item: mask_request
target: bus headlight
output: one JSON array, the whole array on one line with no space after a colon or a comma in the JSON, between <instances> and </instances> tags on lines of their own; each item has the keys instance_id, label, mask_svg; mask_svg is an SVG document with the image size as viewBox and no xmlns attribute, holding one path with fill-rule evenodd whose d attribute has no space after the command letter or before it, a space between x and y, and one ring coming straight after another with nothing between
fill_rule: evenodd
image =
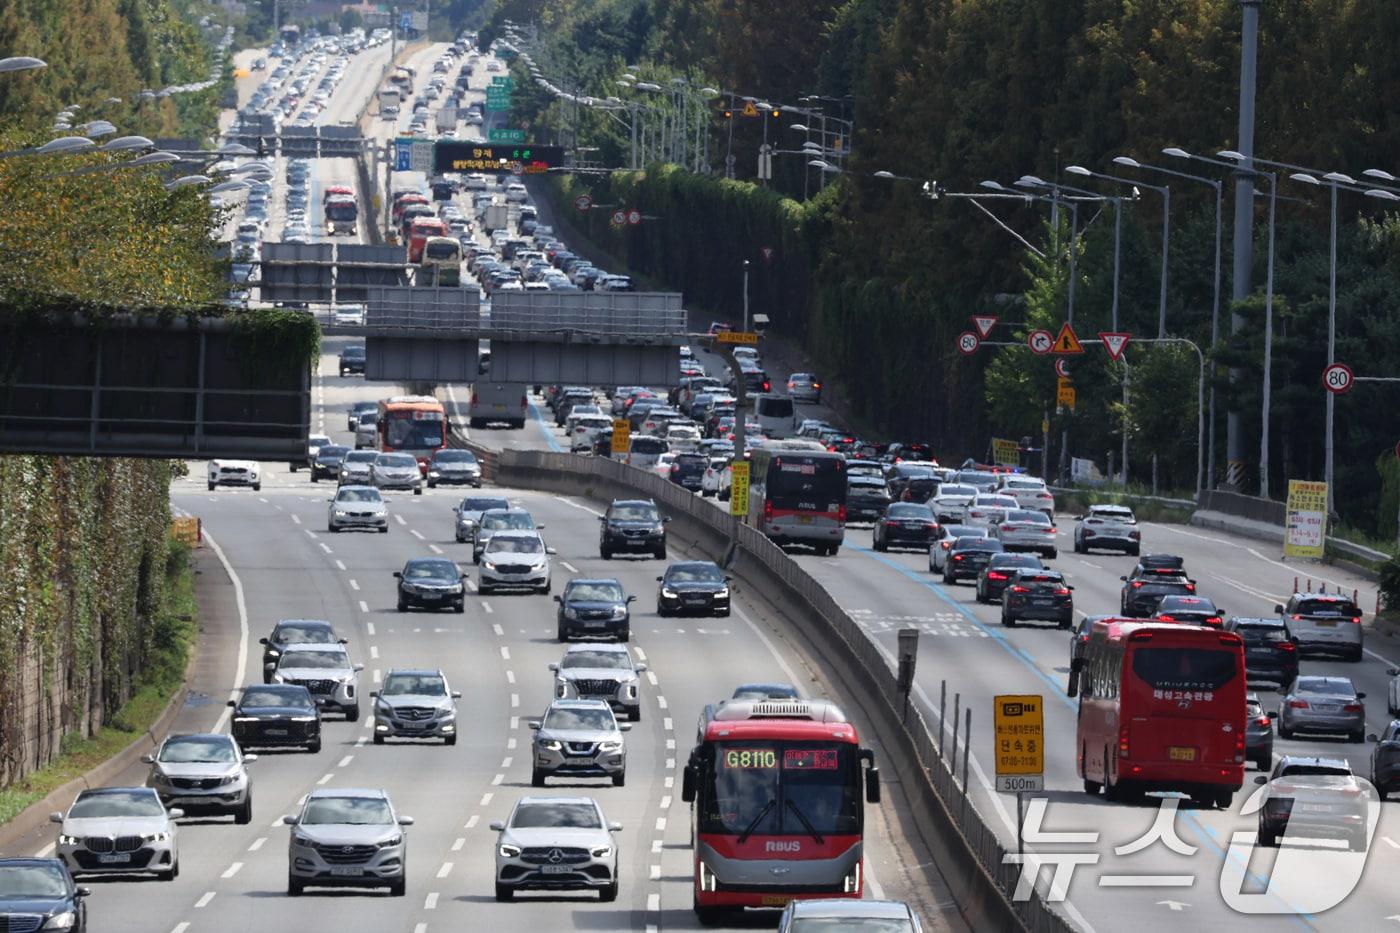
<instances>
[{"instance_id":1,"label":"bus headlight","mask_svg":"<svg viewBox=\"0 0 1400 933\"><path fill-rule=\"evenodd\" d=\"M702 859L699 864L700 882L700 891L706 891L713 892L717 890L717 878Z\"/></svg>"},{"instance_id":2,"label":"bus headlight","mask_svg":"<svg viewBox=\"0 0 1400 933\"><path fill-rule=\"evenodd\" d=\"M843 891L846 893L858 893L861 889L861 863L857 862L852 872L847 875L843 882Z\"/></svg>"}]
</instances>

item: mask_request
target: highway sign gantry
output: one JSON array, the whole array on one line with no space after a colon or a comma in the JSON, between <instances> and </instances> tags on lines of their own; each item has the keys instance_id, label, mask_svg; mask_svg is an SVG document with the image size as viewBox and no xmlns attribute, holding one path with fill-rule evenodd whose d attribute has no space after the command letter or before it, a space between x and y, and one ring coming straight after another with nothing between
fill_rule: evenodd
<instances>
[{"instance_id":1,"label":"highway sign gantry","mask_svg":"<svg viewBox=\"0 0 1400 933\"><path fill-rule=\"evenodd\" d=\"M1328 392L1335 394L1342 394L1348 391L1353 387L1355 380L1353 371L1346 363L1334 362L1325 368L1323 375L1323 383Z\"/></svg>"},{"instance_id":2,"label":"highway sign gantry","mask_svg":"<svg viewBox=\"0 0 1400 933\"><path fill-rule=\"evenodd\" d=\"M980 345L981 341L977 334L969 331L961 333L957 340L958 351L964 355L971 355L977 351Z\"/></svg>"},{"instance_id":3,"label":"highway sign gantry","mask_svg":"<svg viewBox=\"0 0 1400 933\"><path fill-rule=\"evenodd\" d=\"M1055 337L1050 331L1037 329L1030 332L1027 336L1027 344L1033 353L1044 355L1050 353L1055 343Z\"/></svg>"}]
</instances>

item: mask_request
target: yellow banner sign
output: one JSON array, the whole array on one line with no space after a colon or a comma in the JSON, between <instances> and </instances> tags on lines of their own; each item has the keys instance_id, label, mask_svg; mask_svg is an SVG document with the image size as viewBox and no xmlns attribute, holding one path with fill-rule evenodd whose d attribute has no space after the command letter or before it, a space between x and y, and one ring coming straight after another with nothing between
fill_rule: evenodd
<instances>
[{"instance_id":1,"label":"yellow banner sign","mask_svg":"<svg viewBox=\"0 0 1400 933\"><path fill-rule=\"evenodd\" d=\"M996 695L994 699L995 765L1000 790L1003 777L1019 778L1042 777L1044 770L1044 739L1043 698L1039 695ZM1006 790L1027 790L1036 789L1029 780L1019 782L1024 786L1006 786Z\"/></svg>"},{"instance_id":2,"label":"yellow banner sign","mask_svg":"<svg viewBox=\"0 0 1400 933\"><path fill-rule=\"evenodd\" d=\"M191 516L179 516L172 519L171 528L171 536L192 548L200 546L202 539L200 518Z\"/></svg>"},{"instance_id":3,"label":"yellow banner sign","mask_svg":"<svg viewBox=\"0 0 1400 933\"><path fill-rule=\"evenodd\" d=\"M1326 482L1289 480L1286 507L1286 534L1283 553L1286 557L1323 558L1327 529L1327 486Z\"/></svg>"},{"instance_id":4,"label":"yellow banner sign","mask_svg":"<svg viewBox=\"0 0 1400 933\"><path fill-rule=\"evenodd\" d=\"M611 454L627 454L630 449L630 423L626 418L614 419L611 440Z\"/></svg>"},{"instance_id":5,"label":"yellow banner sign","mask_svg":"<svg viewBox=\"0 0 1400 933\"><path fill-rule=\"evenodd\" d=\"M993 438L991 442L992 446L993 465L1019 466L1019 444L1013 440L998 438Z\"/></svg>"},{"instance_id":6,"label":"yellow banner sign","mask_svg":"<svg viewBox=\"0 0 1400 933\"><path fill-rule=\"evenodd\" d=\"M730 515L741 516L748 514L749 509L750 463L746 461L736 461L731 466L731 480Z\"/></svg>"},{"instance_id":7,"label":"yellow banner sign","mask_svg":"<svg viewBox=\"0 0 1400 933\"><path fill-rule=\"evenodd\" d=\"M720 331L715 334L715 342L721 344L756 345L759 341L759 335L754 332Z\"/></svg>"},{"instance_id":8,"label":"yellow banner sign","mask_svg":"<svg viewBox=\"0 0 1400 933\"><path fill-rule=\"evenodd\" d=\"M1062 385L1058 388L1057 397L1057 406L1071 410L1075 410L1077 398L1075 389L1071 386Z\"/></svg>"}]
</instances>

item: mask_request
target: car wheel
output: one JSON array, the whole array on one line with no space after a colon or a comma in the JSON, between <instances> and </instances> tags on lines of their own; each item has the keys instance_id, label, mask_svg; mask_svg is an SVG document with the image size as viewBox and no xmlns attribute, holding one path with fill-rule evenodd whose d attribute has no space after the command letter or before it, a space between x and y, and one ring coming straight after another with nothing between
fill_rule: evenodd
<instances>
[{"instance_id":1,"label":"car wheel","mask_svg":"<svg viewBox=\"0 0 1400 933\"><path fill-rule=\"evenodd\" d=\"M397 601L397 612L404 612L408 610L408 606L404 599L401 596Z\"/></svg>"},{"instance_id":2,"label":"car wheel","mask_svg":"<svg viewBox=\"0 0 1400 933\"><path fill-rule=\"evenodd\" d=\"M532 769L531 780L532 787L539 788L545 787L545 773L537 769Z\"/></svg>"},{"instance_id":3,"label":"car wheel","mask_svg":"<svg viewBox=\"0 0 1400 933\"><path fill-rule=\"evenodd\" d=\"M304 883L299 879L289 875L287 885L287 892L289 897L297 897L302 895L304 890Z\"/></svg>"},{"instance_id":4,"label":"car wheel","mask_svg":"<svg viewBox=\"0 0 1400 933\"><path fill-rule=\"evenodd\" d=\"M625 786L625 772L613 775L612 776L612 782L614 787L621 787Z\"/></svg>"},{"instance_id":5,"label":"car wheel","mask_svg":"<svg viewBox=\"0 0 1400 933\"><path fill-rule=\"evenodd\" d=\"M605 547L600 549L600 556L602 560L610 560L612 556L611 551Z\"/></svg>"},{"instance_id":6,"label":"car wheel","mask_svg":"<svg viewBox=\"0 0 1400 933\"><path fill-rule=\"evenodd\" d=\"M291 473L296 473L298 469L298 465L295 463L290 463L289 468Z\"/></svg>"},{"instance_id":7,"label":"car wheel","mask_svg":"<svg viewBox=\"0 0 1400 933\"><path fill-rule=\"evenodd\" d=\"M255 491L260 491L261 487L260 482L252 484L252 489Z\"/></svg>"},{"instance_id":8,"label":"car wheel","mask_svg":"<svg viewBox=\"0 0 1400 933\"><path fill-rule=\"evenodd\" d=\"M328 522L327 528L327 532L333 534L339 531L338 527L333 524Z\"/></svg>"},{"instance_id":9,"label":"car wheel","mask_svg":"<svg viewBox=\"0 0 1400 933\"><path fill-rule=\"evenodd\" d=\"M1045 558L1052 560L1057 559L1058 555L1058 550L1053 548L1044 552Z\"/></svg>"},{"instance_id":10,"label":"car wheel","mask_svg":"<svg viewBox=\"0 0 1400 933\"><path fill-rule=\"evenodd\" d=\"M465 539L459 533L455 534L455 539L457 543L464 543Z\"/></svg>"},{"instance_id":11,"label":"car wheel","mask_svg":"<svg viewBox=\"0 0 1400 933\"><path fill-rule=\"evenodd\" d=\"M721 612L717 614L723 618L727 618L731 616L731 609L727 607Z\"/></svg>"},{"instance_id":12,"label":"car wheel","mask_svg":"<svg viewBox=\"0 0 1400 933\"><path fill-rule=\"evenodd\" d=\"M1083 781L1083 788L1085 793L1091 796L1098 796L1102 786L1100 783L1085 778Z\"/></svg>"},{"instance_id":13,"label":"car wheel","mask_svg":"<svg viewBox=\"0 0 1400 933\"><path fill-rule=\"evenodd\" d=\"M1380 801L1384 802L1388 800L1389 793L1389 789L1381 785L1376 785L1375 784Z\"/></svg>"},{"instance_id":14,"label":"car wheel","mask_svg":"<svg viewBox=\"0 0 1400 933\"><path fill-rule=\"evenodd\" d=\"M618 893L619 884L615 881L599 889L600 902L612 902L616 900Z\"/></svg>"},{"instance_id":15,"label":"car wheel","mask_svg":"<svg viewBox=\"0 0 1400 933\"><path fill-rule=\"evenodd\" d=\"M638 706L633 708L628 711L628 719L632 722L637 722L641 720L642 714L640 704Z\"/></svg>"},{"instance_id":16,"label":"car wheel","mask_svg":"<svg viewBox=\"0 0 1400 933\"><path fill-rule=\"evenodd\" d=\"M552 578L547 580L543 587L540 588L539 592L546 595L551 593L552 585Z\"/></svg>"},{"instance_id":17,"label":"car wheel","mask_svg":"<svg viewBox=\"0 0 1400 933\"><path fill-rule=\"evenodd\" d=\"M436 482L429 480L426 486L430 489L436 489Z\"/></svg>"},{"instance_id":18,"label":"car wheel","mask_svg":"<svg viewBox=\"0 0 1400 933\"><path fill-rule=\"evenodd\" d=\"M414 487L413 494L420 497L423 493L423 488L421 484Z\"/></svg>"},{"instance_id":19,"label":"car wheel","mask_svg":"<svg viewBox=\"0 0 1400 933\"><path fill-rule=\"evenodd\" d=\"M387 525L382 526L378 529L379 533L387 533L389 529Z\"/></svg>"},{"instance_id":20,"label":"car wheel","mask_svg":"<svg viewBox=\"0 0 1400 933\"><path fill-rule=\"evenodd\" d=\"M214 491L216 488L216 483L212 482L208 482L208 491Z\"/></svg>"},{"instance_id":21,"label":"car wheel","mask_svg":"<svg viewBox=\"0 0 1400 933\"><path fill-rule=\"evenodd\" d=\"M1362 661L1363 656L1363 650L1361 646L1357 646L1349 652L1347 660L1354 663Z\"/></svg>"},{"instance_id":22,"label":"car wheel","mask_svg":"<svg viewBox=\"0 0 1400 933\"><path fill-rule=\"evenodd\" d=\"M1271 757L1260 756L1253 761L1258 771L1264 772L1269 770L1272 762Z\"/></svg>"},{"instance_id":23,"label":"car wheel","mask_svg":"<svg viewBox=\"0 0 1400 933\"><path fill-rule=\"evenodd\" d=\"M373 744L378 745L383 745L385 741L385 736L376 733L373 737Z\"/></svg>"},{"instance_id":24,"label":"car wheel","mask_svg":"<svg viewBox=\"0 0 1400 933\"><path fill-rule=\"evenodd\" d=\"M1007 627L1015 627L1016 621L1015 616L1004 611L1003 611L1001 620L1003 625Z\"/></svg>"},{"instance_id":25,"label":"car wheel","mask_svg":"<svg viewBox=\"0 0 1400 933\"><path fill-rule=\"evenodd\" d=\"M389 895L392 897L401 897L405 895L406 891L406 879L403 875L389 883Z\"/></svg>"},{"instance_id":26,"label":"car wheel","mask_svg":"<svg viewBox=\"0 0 1400 933\"><path fill-rule=\"evenodd\" d=\"M879 538L875 538L872 543L873 549L878 552L883 552L887 550L885 545Z\"/></svg>"},{"instance_id":27,"label":"car wheel","mask_svg":"<svg viewBox=\"0 0 1400 933\"><path fill-rule=\"evenodd\" d=\"M984 597L984 592L981 586L977 585L975 592L975 601L978 603L984 603L987 601Z\"/></svg>"},{"instance_id":28,"label":"car wheel","mask_svg":"<svg viewBox=\"0 0 1400 933\"><path fill-rule=\"evenodd\" d=\"M345 718L347 722L355 722L359 720L360 710L359 703L346 707L345 714Z\"/></svg>"},{"instance_id":29,"label":"car wheel","mask_svg":"<svg viewBox=\"0 0 1400 933\"><path fill-rule=\"evenodd\" d=\"M1365 742L1365 733L1363 729L1362 731L1354 731L1349 734L1349 739L1353 744Z\"/></svg>"},{"instance_id":30,"label":"car wheel","mask_svg":"<svg viewBox=\"0 0 1400 933\"><path fill-rule=\"evenodd\" d=\"M1294 734L1292 729L1286 726L1280 718L1278 733L1280 738L1287 739L1292 739Z\"/></svg>"},{"instance_id":31,"label":"car wheel","mask_svg":"<svg viewBox=\"0 0 1400 933\"><path fill-rule=\"evenodd\" d=\"M561 643L566 642L568 638L568 633L566 629L563 625L558 625L556 631L556 640Z\"/></svg>"},{"instance_id":32,"label":"car wheel","mask_svg":"<svg viewBox=\"0 0 1400 933\"><path fill-rule=\"evenodd\" d=\"M312 754L319 753L322 747L322 743L319 737L317 739L307 745L307 751Z\"/></svg>"},{"instance_id":33,"label":"car wheel","mask_svg":"<svg viewBox=\"0 0 1400 933\"><path fill-rule=\"evenodd\" d=\"M311 475L311 482L315 483L319 481L318 477L314 469Z\"/></svg>"},{"instance_id":34,"label":"car wheel","mask_svg":"<svg viewBox=\"0 0 1400 933\"><path fill-rule=\"evenodd\" d=\"M666 559L666 549L664 544L663 544L653 552L653 556L655 559L662 560Z\"/></svg>"},{"instance_id":35,"label":"car wheel","mask_svg":"<svg viewBox=\"0 0 1400 933\"><path fill-rule=\"evenodd\" d=\"M1128 555L1136 557L1140 555L1140 546L1134 546L1128 551Z\"/></svg>"},{"instance_id":36,"label":"car wheel","mask_svg":"<svg viewBox=\"0 0 1400 933\"><path fill-rule=\"evenodd\" d=\"M624 629L619 632L618 640L625 643L630 642L630 629Z\"/></svg>"},{"instance_id":37,"label":"car wheel","mask_svg":"<svg viewBox=\"0 0 1400 933\"><path fill-rule=\"evenodd\" d=\"M511 887L498 883L495 886L495 899L500 902L509 902L513 900L514 896L514 891Z\"/></svg>"},{"instance_id":38,"label":"car wheel","mask_svg":"<svg viewBox=\"0 0 1400 933\"><path fill-rule=\"evenodd\" d=\"M243 805L234 813L236 825L246 825L250 823L252 818L252 799L250 793L245 799Z\"/></svg>"},{"instance_id":39,"label":"car wheel","mask_svg":"<svg viewBox=\"0 0 1400 933\"><path fill-rule=\"evenodd\" d=\"M491 586L483 582L478 585L478 591L479 595L484 596L488 595L494 592Z\"/></svg>"},{"instance_id":40,"label":"car wheel","mask_svg":"<svg viewBox=\"0 0 1400 933\"><path fill-rule=\"evenodd\" d=\"M457 737L455 733L444 738L444 744L447 746L455 746L457 743Z\"/></svg>"}]
</instances>

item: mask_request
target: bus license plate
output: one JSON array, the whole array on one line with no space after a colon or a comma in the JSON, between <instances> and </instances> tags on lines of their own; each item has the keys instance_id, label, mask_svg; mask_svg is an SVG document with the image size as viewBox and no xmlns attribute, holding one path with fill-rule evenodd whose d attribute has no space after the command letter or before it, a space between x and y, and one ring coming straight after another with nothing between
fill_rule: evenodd
<instances>
[{"instance_id":1,"label":"bus license plate","mask_svg":"<svg viewBox=\"0 0 1400 933\"><path fill-rule=\"evenodd\" d=\"M1196 760L1196 749L1193 747L1178 747L1174 746L1168 748L1170 760L1176 761L1193 762Z\"/></svg>"},{"instance_id":2,"label":"bus license plate","mask_svg":"<svg viewBox=\"0 0 1400 933\"><path fill-rule=\"evenodd\" d=\"M770 895L761 897L761 904L765 907L785 907L793 898L786 896L778 896Z\"/></svg>"}]
</instances>

